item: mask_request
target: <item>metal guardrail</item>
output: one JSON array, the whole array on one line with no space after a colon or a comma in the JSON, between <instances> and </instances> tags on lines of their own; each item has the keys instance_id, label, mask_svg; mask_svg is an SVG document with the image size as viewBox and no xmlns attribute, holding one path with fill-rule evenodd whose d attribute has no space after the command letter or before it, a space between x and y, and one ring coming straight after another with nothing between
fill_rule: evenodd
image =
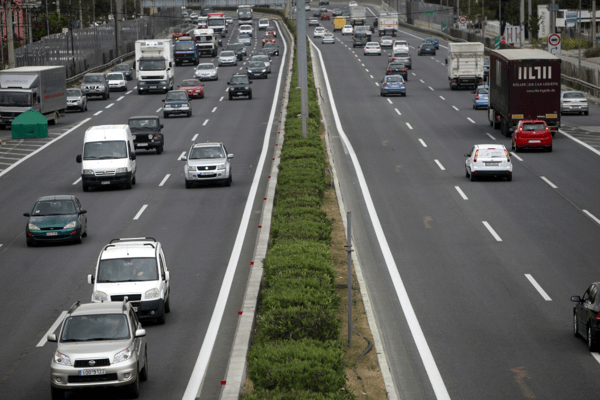
<instances>
[{"instance_id":1,"label":"metal guardrail","mask_svg":"<svg viewBox=\"0 0 600 400\"><path fill-rule=\"evenodd\" d=\"M125 60L135 55L135 51L132 51L117 58L106 64L100 65L89 69L72 77L71 77L66 80L67 84L73 83L80 79L85 75L89 73L99 72L121 63Z\"/></svg>"}]
</instances>

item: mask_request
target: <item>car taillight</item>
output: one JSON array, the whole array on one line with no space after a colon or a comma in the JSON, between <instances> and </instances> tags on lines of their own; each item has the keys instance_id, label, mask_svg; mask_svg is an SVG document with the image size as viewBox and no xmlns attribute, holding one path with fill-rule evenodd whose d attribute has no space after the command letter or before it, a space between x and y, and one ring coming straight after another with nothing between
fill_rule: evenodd
<instances>
[{"instance_id":1,"label":"car taillight","mask_svg":"<svg viewBox=\"0 0 600 400\"><path fill-rule=\"evenodd\" d=\"M406 69L402 69L403 72L407 72L407 70Z\"/></svg>"},{"instance_id":2,"label":"car taillight","mask_svg":"<svg viewBox=\"0 0 600 400\"><path fill-rule=\"evenodd\" d=\"M504 151L507 158L507 162L510 162L510 159L508 151L505 149Z\"/></svg>"},{"instance_id":3,"label":"car taillight","mask_svg":"<svg viewBox=\"0 0 600 400\"><path fill-rule=\"evenodd\" d=\"M478 152L480 151L476 150L474 157L474 162L477 162Z\"/></svg>"},{"instance_id":4,"label":"car taillight","mask_svg":"<svg viewBox=\"0 0 600 400\"><path fill-rule=\"evenodd\" d=\"M384 86L387 86L388 85L387 81L385 84L384 82Z\"/></svg>"},{"instance_id":5,"label":"car taillight","mask_svg":"<svg viewBox=\"0 0 600 400\"><path fill-rule=\"evenodd\" d=\"M565 103L571 102L568 100L563 100L564 104Z\"/></svg>"},{"instance_id":6,"label":"car taillight","mask_svg":"<svg viewBox=\"0 0 600 400\"><path fill-rule=\"evenodd\" d=\"M389 68L388 67L387 72L391 72L391 69Z\"/></svg>"},{"instance_id":7,"label":"car taillight","mask_svg":"<svg viewBox=\"0 0 600 400\"><path fill-rule=\"evenodd\" d=\"M600 313L598 313L595 318L596 321L600 321Z\"/></svg>"},{"instance_id":8,"label":"car taillight","mask_svg":"<svg viewBox=\"0 0 600 400\"><path fill-rule=\"evenodd\" d=\"M476 95L475 99L478 100L479 100L479 94L476 94Z\"/></svg>"},{"instance_id":9,"label":"car taillight","mask_svg":"<svg viewBox=\"0 0 600 400\"><path fill-rule=\"evenodd\" d=\"M408 58L409 62L411 59L409 56Z\"/></svg>"},{"instance_id":10,"label":"car taillight","mask_svg":"<svg viewBox=\"0 0 600 400\"><path fill-rule=\"evenodd\" d=\"M584 103L587 103L587 100L583 100L580 102Z\"/></svg>"}]
</instances>

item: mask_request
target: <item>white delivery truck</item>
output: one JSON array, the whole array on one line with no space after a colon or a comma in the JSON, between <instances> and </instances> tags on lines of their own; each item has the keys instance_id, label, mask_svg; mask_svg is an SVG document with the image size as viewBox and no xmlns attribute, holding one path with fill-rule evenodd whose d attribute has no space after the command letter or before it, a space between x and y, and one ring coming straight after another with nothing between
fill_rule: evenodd
<instances>
[{"instance_id":1,"label":"white delivery truck","mask_svg":"<svg viewBox=\"0 0 600 400\"><path fill-rule=\"evenodd\" d=\"M137 87L138 94L142 94L155 91L167 92L173 89L174 83L174 47L171 39L153 39L151 40L139 40L135 42L135 57L134 66L138 82Z\"/></svg>"},{"instance_id":2,"label":"white delivery truck","mask_svg":"<svg viewBox=\"0 0 600 400\"><path fill-rule=\"evenodd\" d=\"M218 52L219 40L213 29L195 29L193 32L196 42L195 44L197 51L198 56L208 55L212 57L216 57Z\"/></svg>"},{"instance_id":3,"label":"white delivery truck","mask_svg":"<svg viewBox=\"0 0 600 400\"><path fill-rule=\"evenodd\" d=\"M220 35L221 37L225 37L228 31L226 22L225 17L222 13L212 13L208 15L207 26L208 29L213 29L215 33Z\"/></svg>"},{"instance_id":4,"label":"white delivery truck","mask_svg":"<svg viewBox=\"0 0 600 400\"><path fill-rule=\"evenodd\" d=\"M398 24L399 18L397 12L382 12L378 18L378 24L379 36L390 35L394 37L396 36L398 29Z\"/></svg>"},{"instance_id":5,"label":"white delivery truck","mask_svg":"<svg viewBox=\"0 0 600 400\"><path fill-rule=\"evenodd\" d=\"M352 26L357 25L365 25L366 23L366 9L365 7L357 6L353 6L355 7L350 7L350 22Z\"/></svg>"},{"instance_id":6,"label":"white delivery truck","mask_svg":"<svg viewBox=\"0 0 600 400\"><path fill-rule=\"evenodd\" d=\"M64 66L26 66L0 71L0 129L5 129L14 119L27 110L33 109L44 115L51 124L57 124L59 116L63 116L67 107L66 84L66 71Z\"/></svg>"},{"instance_id":7,"label":"white delivery truck","mask_svg":"<svg viewBox=\"0 0 600 400\"><path fill-rule=\"evenodd\" d=\"M463 87L474 88L483 83L484 79L484 47L483 43L473 43L467 42L465 43L449 43L448 54L446 61L448 68L448 79L451 90L455 90Z\"/></svg>"}]
</instances>

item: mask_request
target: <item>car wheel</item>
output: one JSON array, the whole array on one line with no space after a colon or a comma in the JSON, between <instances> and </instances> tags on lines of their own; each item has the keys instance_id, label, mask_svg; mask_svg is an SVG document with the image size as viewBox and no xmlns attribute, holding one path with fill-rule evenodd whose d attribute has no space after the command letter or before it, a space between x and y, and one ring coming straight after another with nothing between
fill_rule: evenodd
<instances>
[{"instance_id":1,"label":"car wheel","mask_svg":"<svg viewBox=\"0 0 600 400\"><path fill-rule=\"evenodd\" d=\"M185 185L186 189L192 188L192 184L193 185L191 181L185 180Z\"/></svg>"},{"instance_id":2,"label":"car wheel","mask_svg":"<svg viewBox=\"0 0 600 400\"><path fill-rule=\"evenodd\" d=\"M89 192L90 189L88 185L83 184L82 187L83 187L83 191L85 192Z\"/></svg>"},{"instance_id":3,"label":"car wheel","mask_svg":"<svg viewBox=\"0 0 600 400\"><path fill-rule=\"evenodd\" d=\"M229 94L229 100L232 100L233 98L232 94Z\"/></svg>"},{"instance_id":4,"label":"car wheel","mask_svg":"<svg viewBox=\"0 0 600 400\"><path fill-rule=\"evenodd\" d=\"M160 316L157 318L156 319L156 323L159 325L164 325L166 321L166 314L163 307L163 309Z\"/></svg>"},{"instance_id":5,"label":"car wheel","mask_svg":"<svg viewBox=\"0 0 600 400\"><path fill-rule=\"evenodd\" d=\"M132 182L133 185L137 184L136 183L136 177L137 176L133 175Z\"/></svg>"},{"instance_id":6,"label":"car wheel","mask_svg":"<svg viewBox=\"0 0 600 400\"><path fill-rule=\"evenodd\" d=\"M476 177L474 173L472 171L469 175L470 177L470 181L476 181Z\"/></svg>"},{"instance_id":7,"label":"car wheel","mask_svg":"<svg viewBox=\"0 0 600 400\"><path fill-rule=\"evenodd\" d=\"M32 240L26 239L26 243L27 247L35 247L35 243Z\"/></svg>"},{"instance_id":8,"label":"car wheel","mask_svg":"<svg viewBox=\"0 0 600 400\"><path fill-rule=\"evenodd\" d=\"M103 100L106 100L107 99L107 95L105 94L103 94L102 97Z\"/></svg>"},{"instance_id":9,"label":"car wheel","mask_svg":"<svg viewBox=\"0 0 600 400\"><path fill-rule=\"evenodd\" d=\"M551 145L547 147L546 150L548 152L552 152L552 145Z\"/></svg>"},{"instance_id":10,"label":"car wheel","mask_svg":"<svg viewBox=\"0 0 600 400\"><path fill-rule=\"evenodd\" d=\"M514 144L514 149L515 153L521 152L520 151L520 149L516 143L516 140Z\"/></svg>"},{"instance_id":11,"label":"car wheel","mask_svg":"<svg viewBox=\"0 0 600 400\"><path fill-rule=\"evenodd\" d=\"M136 373L136 378L134 382L127 386L126 386L129 396L134 399L139 398L140 392L140 378L139 374Z\"/></svg>"},{"instance_id":12,"label":"car wheel","mask_svg":"<svg viewBox=\"0 0 600 400\"><path fill-rule=\"evenodd\" d=\"M138 95L143 95L143 91L138 89L137 91Z\"/></svg>"},{"instance_id":13,"label":"car wheel","mask_svg":"<svg viewBox=\"0 0 600 400\"><path fill-rule=\"evenodd\" d=\"M224 186L228 187L231 186L232 180L232 175L231 172L229 178L225 180L224 185Z\"/></svg>"},{"instance_id":14,"label":"car wheel","mask_svg":"<svg viewBox=\"0 0 600 400\"><path fill-rule=\"evenodd\" d=\"M156 154L159 155L163 152L164 148L163 150L163 144L162 144L156 147Z\"/></svg>"},{"instance_id":15,"label":"car wheel","mask_svg":"<svg viewBox=\"0 0 600 400\"><path fill-rule=\"evenodd\" d=\"M148 377L148 369L147 350L147 346L145 347L144 362L144 366L140 372L139 377L140 375L140 381L144 382L147 381Z\"/></svg>"},{"instance_id":16,"label":"car wheel","mask_svg":"<svg viewBox=\"0 0 600 400\"><path fill-rule=\"evenodd\" d=\"M465 177L467 177L468 179L469 175L468 170L465 166Z\"/></svg>"},{"instance_id":17,"label":"car wheel","mask_svg":"<svg viewBox=\"0 0 600 400\"><path fill-rule=\"evenodd\" d=\"M506 177L506 179L508 182L512 181L512 173Z\"/></svg>"},{"instance_id":18,"label":"car wheel","mask_svg":"<svg viewBox=\"0 0 600 400\"><path fill-rule=\"evenodd\" d=\"M125 184L125 188L129 190L132 189L132 180L130 177L130 180Z\"/></svg>"},{"instance_id":19,"label":"car wheel","mask_svg":"<svg viewBox=\"0 0 600 400\"><path fill-rule=\"evenodd\" d=\"M82 235L82 237L87 237L88 236L87 227L86 230Z\"/></svg>"},{"instance_id":20,"label":"car wheel","mask_svg":"<svg viewBox=\"0 0 600 400\"><path fill-rule=\"evenodd\" d=\"M384 97L384 95L382 91L380 91L380 96L383 97Z\"/></svg>"},{"instance_id":21,"label":"car wheel","mask_svg":"<svg viewBox=\"0 0 600 400\"><path fill-rule=\"evenodd\" d=\"M252 94L251 92L248 96L248 99L251 100L252 98Z\"/></svg>"},{"instance_id":22,"label":"car wheel","mask_svg":"<svg viewBox=\"0 0 600 400\"><path fill-rule=\"evenodd\" d=\"M110 92L107 92L106 99L110 99Z\"/></svg>"},{"instance_id":23,"label":"car wheel","mask_svg":"<svg viewBox=\"0 0 600 400\"><path fill-rule=\"evenodd\" d=\"M84 235L80 234L78 238L74 239L74 243L79 244L81 244L83 241L82 236Z\"/></svg>"},{"instance_id":24,"label":"car wheel","mask_svg":"<svg viewBox=\"0 0 600 400\"><path fill-rule=\"evenodd\" d=\"M592 331L591 326L588 325L587 328L587 340L588 350L591 352L596 352L597 350L597 344L596 344L592 335Z\"/></svg>"},{"instance_id":25,"label":"car wheel","mask_svg":"<svg viewBox=\"0 0 600 400\"><path fill-rule=\"evenodd\" d=\"M589 111L585 111L584 114L585 115L589 115Z\"/></svg>"},{"instance_id":26,"label":"car wheel","mask_svg":"<svg viewBox=\"0 0 600 400\"><path fill-rule=\"evenodd\" d=\"M577 317L575 312L573 312L573 331L574 337L578 337L579 335L578 330Z\"/></svg>"},{"instance_id":27,"label":"car wheel","mask_svg":"<svg viewBox=\"0 0 600 400\"><path fill-rule=\"evenodd\" d=\"M65 390L52 387L51 388L51 399L54 400L63 400L65 397Z\"/></svg>"},{"instance_id":28,"label":"car wheel","mask_svg":"<svg viewBox=\"0 0 600 400\"><path fill-rule=\"evenodd\" d=\"M190 111L187 113L187 117L191 117L192 115L192 111Z\"/></svg>"},{"instance_id":29,"label":"car wheel","mask_svg":"<svg viewBox=\"0 0 600 400\"><path fill-rule=\"evenodd\" d=\"M170 290L168 293L167 301L165 303L164 308L164 312L166 313L170 313Z\"/></svg>"},{"instance_id":30,"label":"car wheel","mask_svg":"<svg viewBox=\"0 0 600 400\"><path fill-rule=\"evenodd\" d=\"M169 118L169 114L167 113L163 113L163 117L166 119Z\"/></svg>"},{"instance_id":31,"label":"car wheel","mask_svg":"<svg viewBox=\"0 0 600 400\"><path fill-rule=\"evenodd\" d=\"M475 109L477 109L474 103L473 105L473 109L477 110Z\"/></svg>"}]
</instances>

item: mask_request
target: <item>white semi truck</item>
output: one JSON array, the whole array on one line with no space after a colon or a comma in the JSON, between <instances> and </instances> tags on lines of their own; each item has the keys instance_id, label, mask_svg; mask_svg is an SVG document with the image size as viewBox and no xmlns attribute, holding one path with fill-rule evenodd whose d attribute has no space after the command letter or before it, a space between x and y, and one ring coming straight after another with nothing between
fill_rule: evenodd
<instances>
[{"instance_id":1,"label":"white semi truck","mask_svg":"<svg viewBox=\"0 0 600 400\"><path fill-rule=\"evenodd\" d=\"M449 43L448 54L446 61L448 65L448 79L451 90L455 90L465 87L473 89L484 82L484 47L483 43L465 42L467 43Z\"/></svg>"},{"instance_id":2,"label":"white semi truck","mask_svg":"<svg viewBox=\"0 0 600 400\"><path fill-rule=\"evenodd\" d=\"M174 85L174 47L171 39L153 39L151 40L139 40L135 42L135 58L134 65L138 82L137 87L138 94L142 94L156 91L167 92L173 89Z\"/></svg>"},{"instance_id":3,"label":"white semi truck","mask_svg":"<svg viewBox=\"0 0 600 400\"><path fill-rule=\"evenodd\" d=\"M51 124L56 124L60 116L64 116L67 107L66 84L66 71L64 66L26 66L0 71L0 129L5 129L17 117L24 112L33 109L44 115Z\"/></svg>"}]
</instances>

